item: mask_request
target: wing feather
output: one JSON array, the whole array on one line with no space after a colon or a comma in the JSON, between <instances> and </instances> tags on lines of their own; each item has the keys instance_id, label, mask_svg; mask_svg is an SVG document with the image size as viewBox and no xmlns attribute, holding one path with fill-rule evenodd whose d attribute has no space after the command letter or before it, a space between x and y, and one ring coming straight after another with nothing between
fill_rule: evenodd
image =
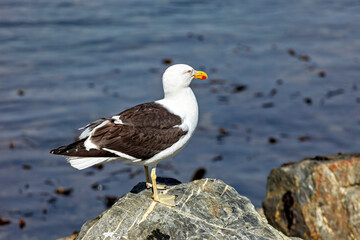
<instances>
[{"instance_id":1,"label":"wing feather","mask_svg":"<svg viewBox=\"0 0 360 240\"><path fill-rule=\"evenodd\" d=\"M96 128L94 132L90 137L92 142L101 149L109 149L123 153L136 158L145 160L150 158L161 151L171 146L188 132L178 127L182 122L180 117L170 112L159 104L155 103L146 103L134 107L119 114L119 118L123 124L116 124L115 121L110 121L102 127Z\"/></svg>"},{"instance_id":2,"label":"wing feather","mask_svg":"<svg viewBox=\"0 0 360 240\"><path fill-rule=\"evenodd\" d=\"M176 143L180 138L187 134L187 131L179 127L182 123L182 119L169 111L161 105L155 102L151 102L135 106L111 118L102 118L84 127L85 129L80 136L80 141L52 150L51 153L75 157L95 157L99 158L114 157L118 157L130 160L139 159L144 160L148 159ZM79 167L83 162L76 158L69 158L75 163L79 163Z\"/></svg>"}]
</instances>

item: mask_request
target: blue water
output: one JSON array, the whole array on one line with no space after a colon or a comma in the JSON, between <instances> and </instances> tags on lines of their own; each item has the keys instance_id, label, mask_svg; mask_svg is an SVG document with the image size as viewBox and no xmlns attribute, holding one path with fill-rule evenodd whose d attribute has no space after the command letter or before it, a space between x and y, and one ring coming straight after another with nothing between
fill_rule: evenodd
<instances>
[{"instance_id":1,"label":"blue water","mask_svg":"<svg viewBox=\"0 0 360 240\"><path fill-rule=\"evenodd\" d=\"M3 0L0 5L0 217L10 220L11 224L0 226L0 239L54 239L69 235L87 220L96 216L105 209L104 196L121 196L128 192L136 183L145 179L142 167L110 163L101 170L93 168L81 171L71 168L62 157L48 154L50 149L69 143L79 134L78 128L101 117L110 116L136 104L162 98L161 75L167 67L162 61L168 57L175 63L185 63L208 73L210 79L206 81L194 81L193 86L200 108L199 125L189 145L177 156L160 164L157 175L172 177L184 182L189 181L195 170L201 167L206 168L206 177L218 178L235 187L239 193L248 197L259 208L265 195L266 179L271 169L289 161L298 161L305 157L342 152L354 152L359 150L360 137L360 4L356 0L334 1L219 1L111 1L77 0L73 1ZM74 188L70 196L57 195L54 190L59 187ZM19 229L19 219L25 220L26 227ZM91 186L95 183L100 184L100 190L94 190ZM235 91L240 86L246 86L244 91ZM271 137L275 143L269 143Z\"/></svg>"}]
</instances>

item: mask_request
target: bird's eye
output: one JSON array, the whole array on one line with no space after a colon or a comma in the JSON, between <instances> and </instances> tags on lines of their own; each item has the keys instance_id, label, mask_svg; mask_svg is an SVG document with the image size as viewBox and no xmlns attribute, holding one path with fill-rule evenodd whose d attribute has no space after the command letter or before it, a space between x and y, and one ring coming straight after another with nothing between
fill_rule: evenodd
<instances>
[{"instance_id":1,"label":"bird's eye","mask_svg":"<svg viewBox=\"0 0 360 240\"><path fill-rule=\"evenodd\" d=\"M192 73L192 70L188 70L187 73Z\"/></svg>"}]
</instances>

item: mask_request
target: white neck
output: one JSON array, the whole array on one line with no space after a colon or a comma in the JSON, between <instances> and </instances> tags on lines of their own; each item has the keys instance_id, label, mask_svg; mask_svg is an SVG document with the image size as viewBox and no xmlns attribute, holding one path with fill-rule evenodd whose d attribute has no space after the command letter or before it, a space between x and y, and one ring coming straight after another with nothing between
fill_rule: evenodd
<instances>
[{"instance_id":1,"label":"white neck","mask_svg":"<svg viewBox=\"0 0 360 240\"><path fill-rule=\"evenodd\" d=\"M175 114L180 116L182 118L185 129L186 127L191 132L195 130L197 124L198 118L198 105L194 94L190 87L186 87L176 91L165 92L165 96L163 99L156 101L166 107L170 111Z\"/></svg>"}]
</instances>

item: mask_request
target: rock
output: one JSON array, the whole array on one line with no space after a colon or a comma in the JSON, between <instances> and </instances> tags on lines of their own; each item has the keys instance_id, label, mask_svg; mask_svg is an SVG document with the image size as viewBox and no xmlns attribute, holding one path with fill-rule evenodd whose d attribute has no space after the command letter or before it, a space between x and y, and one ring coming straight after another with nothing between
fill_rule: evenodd
<instances>
[{"instance_id":1,"label":"rock","mask_svg":"<svg viewBox=\"0 0 360 240\"><path fill-rule=\"evenodd\" d=\"M305 159L298 163L290 164L272 170L267 181L267 192L266 197L263 203L264 212L270 224L287 235L301 237L305 239L324 239L328 240L335 239L360 239L360 154L339 154L328 156L320 156L310 159Z\"/></svg>"},{"instance_id":2,"label":"rock","mask_svg":"<svg viewBox=\"0 0 360 240\"><path fill-rule=\"evenodd\" d=\"M56 239L59 240L72 240L77 239L75 238L79 235L77 233L73 233L73 234L67 237L63 238Z\"/></svg>"},{"instance_id":3,"label":"rock","mask_svg":"<svg viewBox=\"0 0 360 240\"><path fill-rule=\"evenodd\" d=\"M238 194L234 188L219 180L211 179L203 179L184 184L176 183L167 190L165 190L166 194L176 195L176 207L170 207L154 202L151 197L152 191L145 188L145 183L140 183L134 187L132 191L121 198L110 208L102 213L96 218L85 223L82 227L77 240L116 239L235 239L290 239L269 225L255 210L249 199Z\"/></svg>"}]
</instances>

